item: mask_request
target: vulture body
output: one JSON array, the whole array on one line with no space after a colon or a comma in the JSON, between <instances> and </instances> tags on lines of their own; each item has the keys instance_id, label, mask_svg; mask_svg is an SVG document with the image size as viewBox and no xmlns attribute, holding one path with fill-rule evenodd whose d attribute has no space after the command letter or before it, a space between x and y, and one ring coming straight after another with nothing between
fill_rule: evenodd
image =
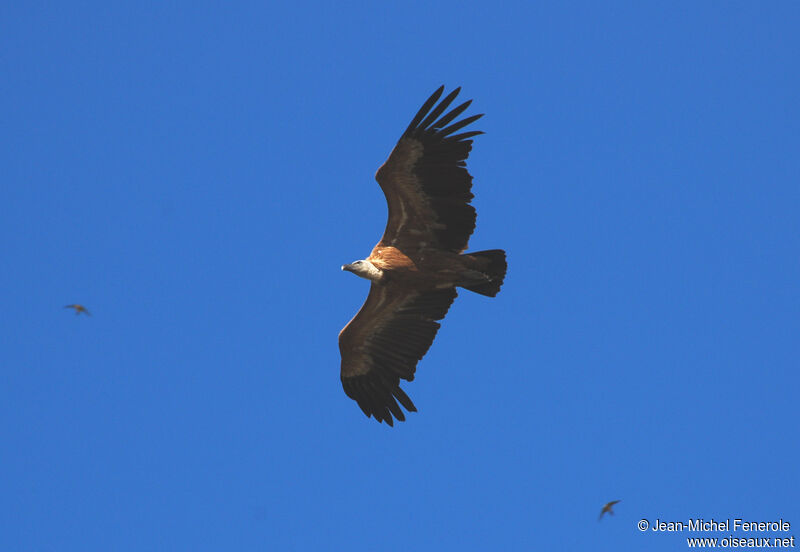
<instances>
[{"instance_id":1,"label":"vulture body","mask_svg":"<svg viewBox=\"0 0 800 552\"><path fill-rule=\"evenodd\" d=\"M346 394L356 401L365 414L391 426L394 419L405 421L400 405L408 411L416 411L416 407L399 385L401 379L413 381L418 361L425 355L460 287L493 298L500 290L507 268L504 251L499 249L464 254L469 238L475 228L476 212L470 204L472 179L464 165L473 145L471 139L482 131L457 132L482 116L476 115L454 121L472 102L468 101L444 113L459 93L458 87L437 104L445 89L442 85L421 107L376 175L388 203L388 221L382 238L367 258L341 267L371 281L369 295L361 309L339 334L342 385Z\"/></svg>"}]
</instances>

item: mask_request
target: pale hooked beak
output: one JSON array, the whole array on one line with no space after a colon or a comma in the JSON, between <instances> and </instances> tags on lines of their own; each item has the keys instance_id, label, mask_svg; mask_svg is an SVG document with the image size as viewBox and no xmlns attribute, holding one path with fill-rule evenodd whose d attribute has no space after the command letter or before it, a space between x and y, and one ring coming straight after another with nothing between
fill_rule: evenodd
<instances>
[{"instance_id":1,"label":"pale hooked beak","mask_svg":"<svg viewBox=\"0 0 800 552\"><path fill-rule=\"evenodd\" d=\"M352 267L351 264L345 264L347 265L342 265L341 270L344 271L351 271Z\"/></svg>"}]
</instances>

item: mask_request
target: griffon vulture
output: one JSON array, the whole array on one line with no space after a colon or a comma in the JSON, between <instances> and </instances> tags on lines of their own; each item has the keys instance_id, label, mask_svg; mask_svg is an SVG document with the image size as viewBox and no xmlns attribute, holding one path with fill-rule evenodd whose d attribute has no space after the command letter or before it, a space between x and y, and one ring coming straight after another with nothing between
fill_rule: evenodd
<instances>
[{"instance_id":1,"label":"griffon vulture","mask_svg":"<svg viewBox=\"0 0 800 552\"><path fill-rule=\"evenodd\" d=\"M456 133L483 115L475 115L455 121L472 102L468 101L444 113L461 90L456 89L436 105L444 90L444 85L431 95L416 114L376 176L388 204L388 221L382 238L367 258L341 267L371 281L369 295L360 310L338 335L341 359L341 380L345 393L356 402L365 414L391 426L394 419L406 420L400 404L408 411L416 411L416 407L399 385L400 379L413 381L417 364L426 353L460 287L493 298L500 290L507 268L504 251L497 249L464 254L469 238L475 228L476 212L470 204L472 180L465 163L472 146L472 138L482 131Z\"/></svg>"}]
</instances>

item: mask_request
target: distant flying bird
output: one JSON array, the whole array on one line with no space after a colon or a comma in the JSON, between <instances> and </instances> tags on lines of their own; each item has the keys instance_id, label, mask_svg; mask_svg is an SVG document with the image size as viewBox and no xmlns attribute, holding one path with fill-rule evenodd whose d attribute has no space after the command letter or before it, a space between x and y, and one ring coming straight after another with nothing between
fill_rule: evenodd
<instances>
[{"instance_id":1,"label":"distant flying bird","mask_svg":"<svg viewBox=\"0 0 800 552\"><path fill-rule=\"evenodd\" d=\"M339 334L342 385L346 394L355 401L366 415L393 426L393 417L404 422L405 416L398 402L408 411L416 411L416 407L399 385L400 379L413 381L417 364L429 349L444 317L457 295L456 286L493 298L500 291L507 267L504 251L499 249L462 254L475 227L476 211L470 204L472 180L465 163L472 146L472 137L483 133L479 130L454 134L483 115L474 115L452 123L471 104L470 100L442 115L459 92L458 87L434 107L445 89L442 85L422 106L400 138L387 160L376 173L376 179L383 191L388 205L388 221L382 238L367 258L341 267L371 281L370 293L361 309Z\"/></svg>"},{"instance_id":2,"label":"distant flying bird","mask_svg":"<svg viewBox=\"0 0 800 552\"><path fill-rule=\"evenodd\" d=\"M604 505L598 518L598 521L602 518L605 513L609 513L609 515L613 515L614 513L612 509L612 507L616 504L620 502L620 500L616 500L609 502Z\"/></svg>"},{"instance_id":3,"label":"distant flying bird","mask_svg":"<svg viewBox=\"0 0 800 552\"><path fill-rule=\"evenodd\" d=\"M70 304L72 305L67 305L63 308L71 308L75 310L76 315L80 315L81 313L85 313L85 314L90 316L91 315L89 311L83 306L79 304Z\"/></svg>"}]
</instances>

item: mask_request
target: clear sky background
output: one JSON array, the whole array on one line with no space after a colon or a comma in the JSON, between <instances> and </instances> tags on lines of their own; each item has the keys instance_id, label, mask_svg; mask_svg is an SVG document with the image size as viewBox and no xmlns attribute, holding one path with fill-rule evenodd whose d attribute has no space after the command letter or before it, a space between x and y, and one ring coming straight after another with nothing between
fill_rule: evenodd
<instances>
[{"instance_id":1,"label":"clear sky background","mask_svg":"<svg viewBox=\"0 0 800 552\"><path fill-rule=\"evenodd\" d=\"M463 3L453 2L208 3L6 2L0 9L0 291L0 549L4 551L405 550L684 550L686 534L640 533L637 521L708 519L788 520L800 540L799 354L800 316L800 80L800 7L794 2ZM373 175L423 101L442 83L475 100L469 113L485 113L470 161L479 220L470 249L505 248L510 262L506 284L494 300L462 291L407 391L420 410L392 429L365 417L340 388L337 334L363 303L369 285L339 267L367 255L383 232L387 208ZM596 520L602 504L619 498L615 516ZM85 303L93 317L76 316L63 305Z\"/></svg>"}]
</instances>

